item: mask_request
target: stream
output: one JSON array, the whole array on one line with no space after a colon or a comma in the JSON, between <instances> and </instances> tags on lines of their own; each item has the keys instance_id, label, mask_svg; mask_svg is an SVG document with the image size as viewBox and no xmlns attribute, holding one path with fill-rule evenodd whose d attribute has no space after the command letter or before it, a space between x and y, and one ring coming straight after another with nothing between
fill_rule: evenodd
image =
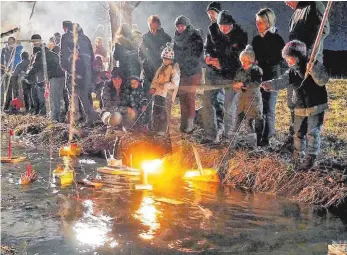
<instances>
[{"instance_id":1,"label":"stream","mask_svg":"<svg viewBox=\"0 0 347 255\"><path fill-rule=\"evenodd\" d=\"M77 178L97 178L105 184L102 188L96 189L76 184L62 187L50 177L50 172L64 162L56 153L50 163L48 150L27 149L14 144L14 154L27 156L27 160L19 164L1 164L1 245L13 246L19 254L184 254L188 253L201 254L327 254L330 243L347 240L347 216L337 216L319 207L302 204L267 194L255 194L243 192L216 184L200 183L180 180L159 182L154 186L153 191L134 190L134 180L116 175L103 175L97 173L96 168L105 165L105 160L99 158L81 157L75 160L75 173ZM29 161L39 177L34 183L27 185L19 185L19 179ZM2 156L7 154L7 141L2 138Z\"/></svg>"}]
</instances>

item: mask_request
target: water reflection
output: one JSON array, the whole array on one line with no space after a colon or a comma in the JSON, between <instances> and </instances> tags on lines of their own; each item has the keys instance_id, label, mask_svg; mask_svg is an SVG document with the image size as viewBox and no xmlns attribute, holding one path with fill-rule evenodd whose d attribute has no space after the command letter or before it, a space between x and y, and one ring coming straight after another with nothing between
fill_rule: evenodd
<instances>
[{"instance_id":1,"label":"water reflection","mask_svg":"<svg viewBox=\"0 0 347 255\"><path fill-rule=\"evenodd\" d=\"M109 241L111 247L115 247L119 244L113 239L108 236L112 228L112 224L111 220L112 218L101 213L98 216L94 215L94 202L91 200L86 200L82 203L86 209L81 219L80 219L74 224L73 229L77 240L82 244L86 244L91 246L95 248L96 247L104 246Z\"/></svg>"},{"instance_id":2,"label":"water reflection","mask_svg":"<svg viewBox=\"0 0 347 255\"><path fill-rule=\"evenodd\" d=\"M154 235L159 228L160 228L160 224L158 221L158 215L161 213L156 209L154 200L152 197L144 196L140 205L139 209L134 213L133 217L141 222L143 225L148 227L148 230L141 233L138 235L143 239L150 240L154 238Z\"/></svg>"}]
</instances>

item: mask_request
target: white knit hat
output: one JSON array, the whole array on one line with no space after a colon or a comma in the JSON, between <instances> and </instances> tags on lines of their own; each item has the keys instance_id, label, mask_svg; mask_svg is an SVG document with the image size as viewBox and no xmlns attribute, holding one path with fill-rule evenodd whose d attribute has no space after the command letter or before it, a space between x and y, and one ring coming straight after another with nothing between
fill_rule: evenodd
<instances>
[{"instance_id":1,"label":"white knit hat","mask_svg":"<svg viewBox=\"0 0 347 255\"><path fill-rule=\"evenodd\" d=\"M174 57L174 52L173 48L174 44L169 42L166 43L166 48L164 48L163 52L162 50L161 58L164 58L173 60L175 56Z\"/></svg>"}]
</instances>

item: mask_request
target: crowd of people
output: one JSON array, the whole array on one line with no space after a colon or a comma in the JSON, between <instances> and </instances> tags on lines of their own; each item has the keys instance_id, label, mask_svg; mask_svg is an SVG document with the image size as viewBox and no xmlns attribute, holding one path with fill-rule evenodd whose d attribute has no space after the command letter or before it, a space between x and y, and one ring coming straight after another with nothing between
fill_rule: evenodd
<instances>
[{"instance_id":1,"label":"crowd of people","mask_svg":"<svg viewBox=\"0 0 347 255\"><path fill-rule=\"evenodd\" d=\"M11 114L20 108L19 97L23 99L25 112L49 116L52 121L63 122L73 119L83 127L92 127L99 122L107 125L109 133L116 129L132 129L142 132L152 132L161 136L167 135L170 121L172 104L178 96L180 104L180 132L191 134L194 130L197 89L204 84L202 117L205 134L202 144L216 144L227 141L237 146L240 123L245 121L249 148L268 147L275 135L275 112L278 90L287 88L288 104L291 114L291 120L288 137L283 147L293 151L293 160L298 170L306 170L313 167L320 150L320 137L327 104L327 93L325 85L329 79L322 62L323 39L329 34L329 22L325 23L319 50L312 68L306 69L321 24L325 6L320 2L299 2L291 1L285 3L294 10L289 26L289 42L285 43L276 27L276 15L271 8L260 9L254 16L258 34L251 40L229 11L223 10L220 2L212 2L207 7L206 12L210 22L207 35L203 38L202 30L195 28L188 17L180 16L175 19L176 30L173 38L164 31L159 16L153 15L148 18L148 32L142 35L134 25L121 24L115 36L112 57L109 50L104 48L102 37L97 37L93 46L80 25L65 20L62 25L64 34L55 33L45 47L39 34L31 36L33 51L32 57L26 52L20 53L20 60L15 64L12 59L18 57L15 38L9 37L7 46L2 49L1 58L2 92L3 109ZM289 68L283 72L282 63L286 63ZM49 113L47 107L45 97L49 100ZM99 108L92 105L97 100ZM110 71L111 64L115 67Z\"/></svg>"}]
</instances>

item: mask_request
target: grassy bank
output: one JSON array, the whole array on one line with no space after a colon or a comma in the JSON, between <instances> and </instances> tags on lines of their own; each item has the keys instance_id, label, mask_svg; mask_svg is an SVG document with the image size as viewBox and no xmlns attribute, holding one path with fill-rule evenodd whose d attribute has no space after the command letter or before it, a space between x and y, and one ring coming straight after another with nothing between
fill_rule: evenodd
<instances>
[{"instance_id":1,"label":"grassy bank","mask_svg":"<svg viewBox=\"0 0 347 255\"><path fill-rule=\"evenodd\" d=\"M346 204L347 194L347 132L345 128L347 124L347 80L330 80L328 85L329 101L329 110L326 114L321 148L322 152L318 159L318 167L312 171L305 173L298 173L294 171L291 162L291 157L289 153L278 152L278 148L274 148L264 151L248 151L241 148L237 150L229 152L227 159L223 165L223 183L254 192L267 192L312 204L318 204L327 207L338 207ZM226 150L226 144L214 148L201 145L200 141L203 137L203 130L198 126L193 135L182 136L179 131L179 107L177 103L173 110L173 118L170 129L171 143L166 139L161 139L139 134L130 134L123 138L123 148L126 154L135 143L147 143L149 147L158 147L164 154L172 149L179 152L175 160L175 167L181 169L196 168L196 163L190 145L194 145L198 150L204 167L214 167L220 163L220 159ZM26 115L8 115L2 113L1 127L2 135L11 128L15 130L16 135L20 136L21 140L28 145L46 148L50 146L55 150L67 143L68 137L68 124L51 124L46 118ZM99 156L103 155L103 149L111 149L115 137L125 135L121 133L109 136L105 136L106 127L100 126L86 132L80 132L79 142L84 153ZM288 134L289 113L286 103L286 92L282 91L279 96L276 108L276 122L277 138L280 144ZM197 105L201 104L200 98Z\"/></svg>"}]
</instances>

